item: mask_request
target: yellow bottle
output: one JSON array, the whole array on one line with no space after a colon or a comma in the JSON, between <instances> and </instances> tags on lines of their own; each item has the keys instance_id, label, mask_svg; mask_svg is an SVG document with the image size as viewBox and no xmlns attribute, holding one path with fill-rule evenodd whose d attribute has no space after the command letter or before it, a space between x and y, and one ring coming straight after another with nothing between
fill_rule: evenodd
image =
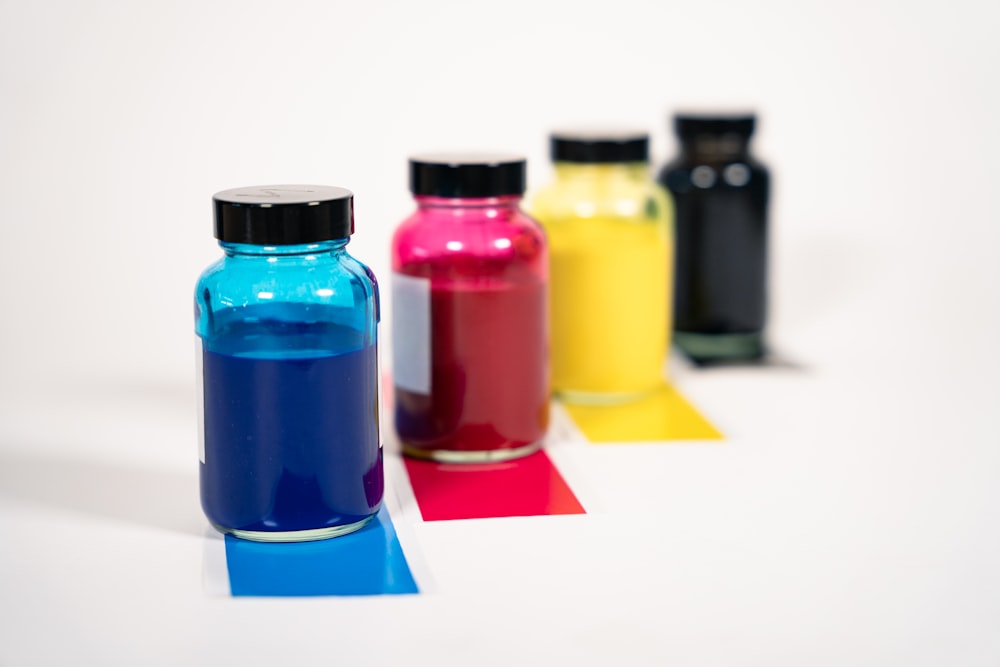
<instances>
[{"instance_id":1,"label":"yellow bottle","mask_svg":"<svg viewBox=\"0 0 1000 667\"><path fill-rule=\"evenodd\" d=\"M551 364L553 392L564 400L579 403L614 403L636 399L663 384L669 340L673 266L673 213L670 198L649 176L647 133L556 133L551 136L552 157L555 162L555 181L532 197L530 213L546 228L550 252Z\"/></svg>"}]
</instances>

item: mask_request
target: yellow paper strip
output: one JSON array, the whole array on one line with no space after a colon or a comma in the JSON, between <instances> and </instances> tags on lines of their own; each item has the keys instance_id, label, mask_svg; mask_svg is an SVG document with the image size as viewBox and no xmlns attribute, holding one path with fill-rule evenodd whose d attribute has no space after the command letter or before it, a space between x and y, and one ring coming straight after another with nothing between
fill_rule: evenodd
<instances>
[{"instance_id":1,"label":"yellow paper strip","mask_svg":"<svg viewBox=\"0 0 1000 667\"><path fill-rule=\"evenodd\" d=\"M724 436L704 417L673 387L665 384L653 393L635 402L620 405L600 406L563 404L565 408L577 426L590 441L595 443L691 440L721 440Z\"/></svg>"}]
</instances>

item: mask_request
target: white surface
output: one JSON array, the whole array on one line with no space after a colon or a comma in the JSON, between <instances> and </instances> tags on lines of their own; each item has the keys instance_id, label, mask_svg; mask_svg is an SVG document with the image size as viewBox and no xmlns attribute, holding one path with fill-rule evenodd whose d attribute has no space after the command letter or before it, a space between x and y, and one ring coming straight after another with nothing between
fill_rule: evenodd
<instances>
[{"instance_id":1,"label":"white surface","mask_svg":"<svg viewBox=\"0 0 1000 667\"><path fill-rule=\"evenodd\" d=\"M1000 221L994 195L1000 173L998 8L995 3L620 2L593 6L513 1L487 7L471 3L5 3L0 6L0 149L3 313L0 331L0 665L354 664L1000 665L1000 294ZM212 598L202 587L204 524L198 501L190 292L198 272L218 254L211 238L210 195L227 187L272 182L323 182L351 187L357 194L358 233L350 248L386 278L390 229L409 211L404 156L411 151L484 148L525 151L534 185L546 180L544 132L555 125L616 120L653 128L659 158L672 152L663 117L670 109L708 102L754 103L764 116L756 151L776 170L772 338L803 370L676 372L681 389L731 437L724 445L589 446L570 440L550 451L591 515L407 525L435 584L430 594L392 598L273 600Z\"/></svg>"}]
</instances>

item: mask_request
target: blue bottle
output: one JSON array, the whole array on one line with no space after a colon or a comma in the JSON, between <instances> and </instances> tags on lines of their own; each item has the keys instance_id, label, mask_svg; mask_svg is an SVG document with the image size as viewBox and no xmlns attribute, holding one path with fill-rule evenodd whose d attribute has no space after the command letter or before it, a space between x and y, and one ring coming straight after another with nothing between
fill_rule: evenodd
<instances>
[{"instance_id":1,"label":"blue bottle","mask_svg":"<svg viewBox=\"0 0 1000 667\"><path fill-rule=\"evenodd\" d=\"M298 541L331 538L359 529L377 513L383 496L382 450L379 427L379 389L377 339L379 305L377 284L371 270L345 251L354 228L352 192L328 186L284 185L227 190L214 195L215 235L226 255L203 272L196 287L195 310L202 412L200 459L201 500L204 512L215 528L241 538L262 541Z\"/></svg>"}]
</instances>

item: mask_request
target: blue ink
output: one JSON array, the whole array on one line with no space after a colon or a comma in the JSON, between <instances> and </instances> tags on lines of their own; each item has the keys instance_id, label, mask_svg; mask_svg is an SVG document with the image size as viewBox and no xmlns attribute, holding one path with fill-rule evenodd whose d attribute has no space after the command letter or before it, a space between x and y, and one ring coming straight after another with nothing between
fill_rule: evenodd
<instances>
[{"instance_id":1,"label":"blue ink","mask_svg":"<svg viewBox=\"0 0 1000 667\"><path fill-rule=\"evenodd\" d=\"M312 356L317 350L285 350L289 358L256 358L203 350L205 461L201 466L202 505L208 518L216 525L241 531L295 531L347 526L362 521L377 511L383 494L382 451L379 446L377 392L377 359L375 346L368 345L340 355ZM299 324L294 338L300 343L307 340L321 349L341 349L353 339L360 344L360 333L333 324ZM244 321L214 343L225 351L283 337L275 331L286 327L265 321L249 325Z\"/></svg>"}]
</instances>

